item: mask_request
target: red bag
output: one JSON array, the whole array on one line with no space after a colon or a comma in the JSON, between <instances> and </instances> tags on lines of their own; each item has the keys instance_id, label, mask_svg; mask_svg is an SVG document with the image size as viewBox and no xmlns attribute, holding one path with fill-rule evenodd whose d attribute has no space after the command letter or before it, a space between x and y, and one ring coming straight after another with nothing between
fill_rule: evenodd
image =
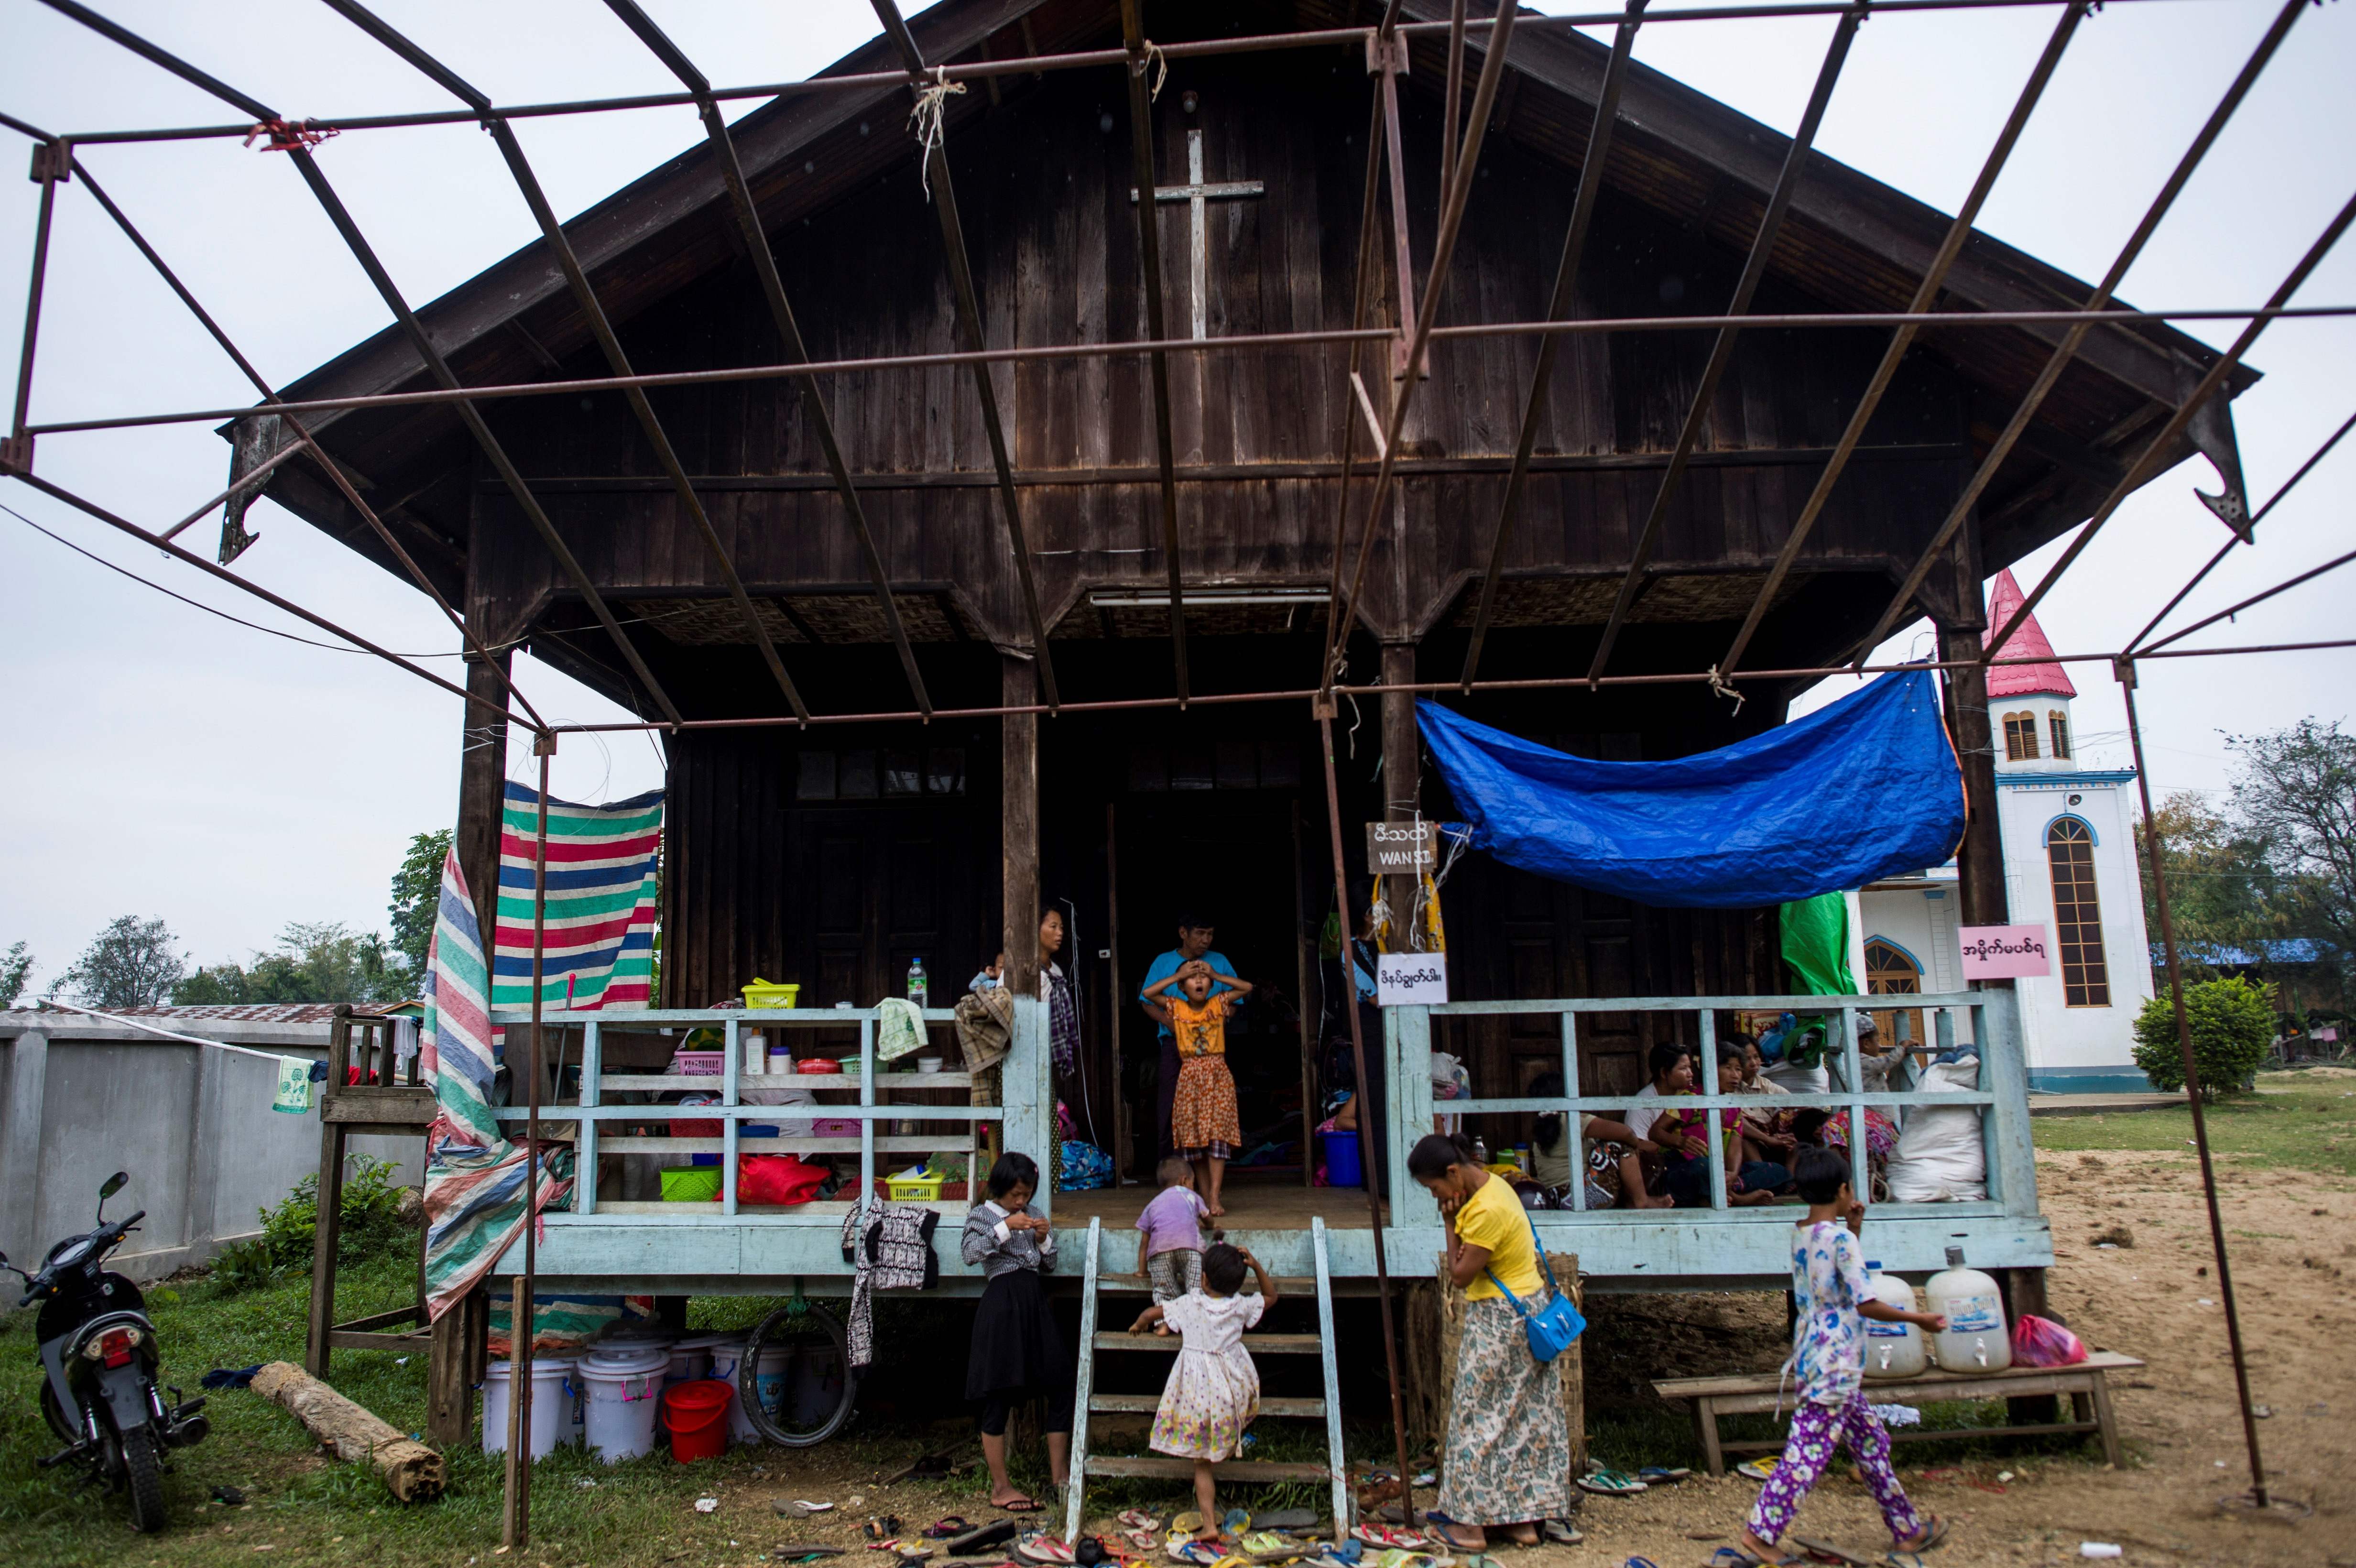
<instances>
[{"instance_id":1,"label":"red bag","mask_svg":"<svg viewBox=\"0 0 2356 1568\"><path fill-rule=\"evenodd\" d=\"M2061 1367L2084 1362L2088 1352L2083 1341L2065 1327L2039 1316L2024 1314L2018 1319L2011 1337L2013 1364L2039 1367Z\"/></svg>"},{"instance_id":2,"label":"red bag","mask_svg":"<svg viewBox=\"0 0 2356 1568\"><path fill-rule=\"evenodd\" d=\"M747 1155L740 1157L737 1194L740 1204L792 1205L813 1201L830 1173L828 1168L809 1163L793 1156Z\"/></svg>"}]
</instances>

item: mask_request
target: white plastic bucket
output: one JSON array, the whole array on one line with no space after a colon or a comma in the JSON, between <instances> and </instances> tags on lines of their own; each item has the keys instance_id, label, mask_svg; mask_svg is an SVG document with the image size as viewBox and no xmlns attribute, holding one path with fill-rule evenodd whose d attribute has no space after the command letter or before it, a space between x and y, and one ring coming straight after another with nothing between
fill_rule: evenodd
<instances>
[{"instance_id":1,"label":"white plastic bucket","mask_svg":"<svg viewBox=\"0 0 2356 1568\"><path fill-rule=\"evenodd\" d=\"M727 1412L732 1439L739 1445L757 1445L763 1440L744 1413L737 1379L745 1340L743 1336L713 1336L714 1341L709 1348L712 1378L729 1383L733 1396Z\"/></svg>"},{"instance_id":2,"label":"white plastic bucket","mask_svg":"<svg viewBox=\"0 0 2356 1568\"><path fill-rule=\"evenodd\" d=\"M532 1367L532 1397L530 1402L529 1451L535 1460L552 1453L570 1422L564 1384L570 1368L562 1361L535 1357ZM487 1454L503 1454L507 1450L513 1372L512 1362L502 1360L489 1363L483 1386L483 1449Z\"/></svg>"},{"instance_id":3,"label":"white plastic bucket","mask_svg":"<svg viewBox=\"0 0 2356 1568\"><path fill-rule=\"evenodd\" d=\"M691 1340L671 1345L664 1381L665 1388L686 1381L701 1380L709 1375L710 1359L707 1347L700 1346Z\"/></svg>"},{"instance_id":4,"label":"white plastic bucket","mask_svg":"<svg viewBox=\"0 0 2356 1568\"><path fill-rule=\"evenodd\" d=\"M562 1371L560 1403L563 1417L559 1424L557 1441L563 1445L580 1445L584 1439L583 1387L578 1375L578 1354L535 1354L534 1368L536 1375L543 1365ZM536 1392L535 1407L541 1395Z\"/></svg>"},{"instance_id":5,"label":"white plastic bucket","mask_svg":"<svg viewBox=\"0 0 2356 1568\"><path fill-rule=\"evenodd\" d=\"M655 1449L657 1419L669 1356L667 1348L648 1345L597 1349L582 1359L575 1374L584 1388L584 1432L587 1447L609 1465L646 1455Z\"/></svg>"}]
</instances>

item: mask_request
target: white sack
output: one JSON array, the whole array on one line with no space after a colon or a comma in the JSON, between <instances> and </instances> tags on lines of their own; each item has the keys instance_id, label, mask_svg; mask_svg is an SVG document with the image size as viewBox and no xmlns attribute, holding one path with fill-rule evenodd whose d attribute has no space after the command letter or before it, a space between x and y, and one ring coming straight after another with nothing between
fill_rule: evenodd
<instances>
[{"instance_id":1,"label":"white sack","mask_svg":"<svg viewBox=\"0 0 2356 1568\"><path fill-rule=\"evenodd\" d=\"M1918 1105L1909 1108L1900 1140L1886 1167L1890 1200L1903 1202L1977 1200L1986 1199L1986 1162L1979 1107L1936 1108ZM1934 1064L1925 1071L1916 1091L1925 1094L1967 1092L1976 1089L1980 1062L1975 1055L1951 1064Z\"/></svg>"}]
</instances>

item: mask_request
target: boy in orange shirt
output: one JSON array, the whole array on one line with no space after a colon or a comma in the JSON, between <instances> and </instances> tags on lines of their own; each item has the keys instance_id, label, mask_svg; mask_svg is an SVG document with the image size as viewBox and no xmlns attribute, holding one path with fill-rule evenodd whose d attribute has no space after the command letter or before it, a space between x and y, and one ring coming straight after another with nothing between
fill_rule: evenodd
<instances>
[{"instance_id":1,"label":"boy in orange shirt","mask_svg":"<svg viewBox=\"0 0 2356 1568\"><path fill-rule=\"evenodd\" d=\"M1165 1006L1181 1065L1173 1115L1173 1140L1182 1157L1195 1168L1197 1191L1204 1195L1209 1216L1223 1216L1222 1189L1224 1166L1242 1139L1233 1076L1226 1063L1225 1023L1234 1003L1251 993L1251 984L1231 976L1218 976L1202 960L1192 960L1169 977L1141 993L1143 999ZM1212 996L1215 980L1228 988Z\"/></svg>"}]
</instances>

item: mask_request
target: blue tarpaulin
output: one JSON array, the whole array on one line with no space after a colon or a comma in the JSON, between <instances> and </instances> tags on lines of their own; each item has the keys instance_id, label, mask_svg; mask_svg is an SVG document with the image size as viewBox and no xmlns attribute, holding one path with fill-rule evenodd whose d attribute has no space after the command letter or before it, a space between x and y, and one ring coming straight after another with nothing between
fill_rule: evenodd
<instances>
[{"instance_id":1,"label":"blue tarpaulin","mask_svg":"<svg viewBox=\"0 0 2356 1568\"><path fill-rule=\"evenodd\" d=\"M1419 704L1419 728L1462 815L1472 827L1472 845L1518 869L1659 907L1757 907L1801 900L1943 863L1954 852L1965 827L1962 783L1928 670L1884 676L1811 716L1719 750L1668 762L1602 762L1570 756L1473 721L1428 700Z\"/></svg>"}]
</instances>

